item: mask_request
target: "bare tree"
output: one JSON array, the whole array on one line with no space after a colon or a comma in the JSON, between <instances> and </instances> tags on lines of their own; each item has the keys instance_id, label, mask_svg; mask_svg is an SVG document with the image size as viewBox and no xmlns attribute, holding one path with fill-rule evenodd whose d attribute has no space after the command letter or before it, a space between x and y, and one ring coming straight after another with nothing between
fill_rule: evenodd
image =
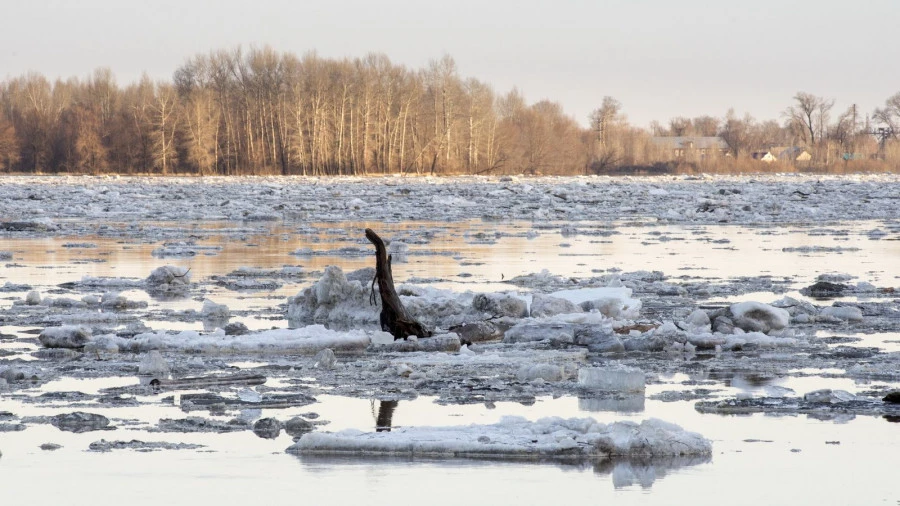
<instances>
[{"instance_id":1,"label":"bare tree","mask_svg":"<svg viewBox=\"0 0 900 506\"><path fill-rule=\"evenodd\" d=\"M732 108L727 113L719 133L719 135L729 148L735 158L739 158L743 153L751 148L751 131L754 121L752 117L747 113L743 119L739 119Z\"/></svg>"},{"instance_id":2,"label":"bare tree","mask_svg":"<svg viewBox=\"0 0 900 506\"><path fill-rule=\"evenodd\" d=\"M794 97L796 104L789 107L784 114L795 131L799 133L807 146L814 147L822 138L827 129L830 111L834 104L834 100L829 100L804 92L798 92Z\"/></svg>"}]
</instances>

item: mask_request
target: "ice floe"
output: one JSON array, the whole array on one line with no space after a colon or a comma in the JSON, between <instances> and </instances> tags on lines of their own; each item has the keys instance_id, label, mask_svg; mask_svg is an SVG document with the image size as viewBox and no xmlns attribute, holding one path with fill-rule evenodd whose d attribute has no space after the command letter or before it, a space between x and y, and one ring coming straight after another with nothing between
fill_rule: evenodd
<instances>
[{"instance_id":1,"label":"ice floe","mask_svg":"<svg viewBox=\"0 0 900 506\"><path fill-rule=\"evenodd\" d=\"M589 418L545 418L532 422L520 417L506 417L497 424L438 427L399 427L387 432L367 432L349 430L333 433L315 432L304 435L286 451L293 453L368 456L404 456L408 457L537 460L552 458L563 459L592 459L616 456L660 456L709 455L712 449L712 443L698 434L686 431L679 426L656 419L649 419L639 423L627 421L603 424Z\"/></svg>"}]
</instances>

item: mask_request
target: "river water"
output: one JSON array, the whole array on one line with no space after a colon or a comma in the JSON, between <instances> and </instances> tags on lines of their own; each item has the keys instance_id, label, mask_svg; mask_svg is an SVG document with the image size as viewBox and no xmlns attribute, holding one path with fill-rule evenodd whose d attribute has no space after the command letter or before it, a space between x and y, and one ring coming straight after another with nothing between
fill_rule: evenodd
<instances>
[{"instance_id":1,"label":"river water","mask_svg":"<svg viewBox=\"0 0 900 506\"><path fill-rule=\"evenodd\" d=\"M0 468L6 497L20 504L229 504L301 502L313 504L552 504L560 502L634 504L899 504L896 477L900 445L900 425L876 416L816 417L794 414L715 415L698 413L692 401L663 402L653 395L696 388L695 378L675 372L648 385L645 397L605 404L568 396L537 398L534 403L444 404L425 396L396 403L393 426L440 426L496 423L505 415L580 417L589 416L603 422L660 418L700 433L713 442L713 456L699 459L625 460L577 465L472 461L299 457L284 453L293 440L286 432L267 440L247 431L228 433L159 433L146 430L160 419L184 416L180 409L155 395L137 395L137 405L75 407L69 402L36 401L43 393L76 391L95 396L103 389L136 384L137 377L87 378L74 374L0 396L0 410L19 418L45 416L80 409L114 418L117 430L72 434L46 424L30 424L22 431L0 432ZM385 237L428 238L423 245L410 241L409 259L393 264L397 283L409 280L459 291L528 290L505 284L509 279L546 270L555 275L580 278L621 271L658 270L673 278L722 282L748 277L773 279L783 284L784 294L739 290L701 302L709 304L753 300L769 303L787 294L803 299L797 291L824 273L843 273L881 287L898 285L900 240L874 240L868 233L878 222L831 223L827 226L654 225L637 221L536 227L526 223L475 220L461 223L407 222L403 224L359 222L266 225L237 233L219 224L203 224L196 245L210 247L189 258L157 258L151 253L163 242L152 237L8 237L2 247L14 256L0 270L0 283L26 284L44 294L51 293L57 285L89 277L145 278L156 266L187 266L201 293L175 300L158 300L137 289L123 292L129 299L148 303L142 322L154 330L204 330L203 322L167 320L167 311L199 310L203 297L228 306L251 330L285 326L283 301L317 279L326 265L339 265L346 271L371 265L371 256L349 252L348 248L367 249L361 230L373 226ZM834 374L825 362L820 369L760 379L735 373L703 383L720 398L754 394L788 388L799 394L826 387L860 393L874 384ZM282 419L315 412L319 430L373 429L378 403L375 399L319 395L315 404L254 414ZM215 281L242 267L274 269L298 265L306 275L270 290L234 291ZM101 439L180 442L204 445L201 449L94 452L87 445ZM25 338L31 325L5 319L0 333L23 338L0 341L8 360L28 360L37 346ZM860 338L862 345L897 352L900 329L856 334L850 329L840 335ZM269 362L264 358L232 360L231 368L250 371ZM0 301L0 308L10 310L29 290L9 290ZM62 445L54 452L38 448L44 442Z\"/></svg>"}]
</instances>

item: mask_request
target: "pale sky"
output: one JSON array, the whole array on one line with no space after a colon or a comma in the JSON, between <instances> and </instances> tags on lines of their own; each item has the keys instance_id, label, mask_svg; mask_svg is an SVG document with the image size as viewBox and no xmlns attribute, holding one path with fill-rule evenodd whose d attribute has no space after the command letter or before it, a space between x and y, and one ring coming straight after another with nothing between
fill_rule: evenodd
<instances>
[{"instance_id":1,"label":"pale sky","mask_svg":"<svg viewBox=\"0 0 900 506\"><path fill-rule=\"evenodd\" d=\"M175 69L188 57L213 50L268 45L277 50L301 55L311 49L328 58L361 57L370 52L383 52L395 63L418 69L447 53L455 59L462 78L473 77L492 85L499 94L517 86L530 103L547 98L561 103L566 113L586 125L588 115L608 94L619 100L633 125L645 127L654 119L664 123L674 116L723 115L733 106L738 114L749 113L759 120L778 119L798 90L836 100L835 114L855 103L863 115L900 90L900 0L757 0L744 2L687 0L457 0L437 2L422 0L351 0L345 1L251 0L0 0L0 77L9 78L34 70L50 78L85 77L98 67L110 67L121 86L134 81L145 71L152 79L170 80Z\"/></svg>"}]
</instances>

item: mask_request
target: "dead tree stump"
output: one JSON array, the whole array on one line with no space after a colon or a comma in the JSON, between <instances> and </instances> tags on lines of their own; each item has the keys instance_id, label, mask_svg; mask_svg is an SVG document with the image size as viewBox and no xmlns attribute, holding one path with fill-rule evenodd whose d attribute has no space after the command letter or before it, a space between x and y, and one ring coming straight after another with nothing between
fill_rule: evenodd
<instances>
[{"instance_id":1,"label":"dead tree stump","mask_svg":"<svg viewBox=\"0 0 900 506\"><path fill-rule=\"evenodd\" d=\"M380 324L383 331L391 333L395 339L406 339L409 335L414 335L420 338L429 337L433 334L407 313L396 292L392 276L391 263L391 258L387 253L383 240L372 230L367 228L365 232L366 238L376 246L376 271L373 283L373 293L375 283L378 283L378 290L382 303L382 308L380 314Z\"/></svg>"}]
</instances>

